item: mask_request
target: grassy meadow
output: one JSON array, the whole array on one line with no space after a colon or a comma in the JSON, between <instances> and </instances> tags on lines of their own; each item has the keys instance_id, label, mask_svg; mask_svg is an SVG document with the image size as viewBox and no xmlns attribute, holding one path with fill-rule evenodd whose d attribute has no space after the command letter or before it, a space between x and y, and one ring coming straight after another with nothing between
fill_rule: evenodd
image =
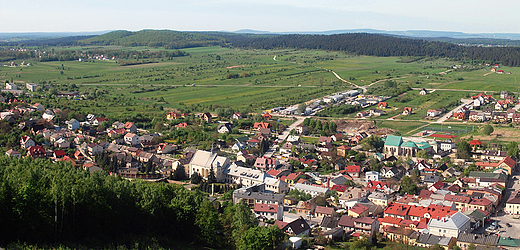
<instances>
[{"instance_id":1,"label":"grassy meadow","mask_svg":"<svg viewBox=\"0 0 520 250\"><path fill-rule=\"evenodd\" d=\"M256 112L269 108L300 103L340 91L352 89L350 84L339 81L329 70L335 71L344 79L358 85L382 86L387 79L391 79L401 86L436 88L473 91L458 91L438 90L425 96L418 95L419 90L411 90L387 101L389 105L383 116L372 118L391 128L402 120L404 127L396 126L400 131L407 132L423 123L427 110L433 108L453 109L461 98L467 98L481 91L498 91L502 90L517 91L516 74L520 74L520 68L500 68L512 74L491 74L488 67L474 64L462 69L452 69L453 65L462 63L445 59L355 56L344 53L313 50L244 50L214 46L183 49L189 56L152 59L153 63L120 66L116 60L33 62L31 67L0 67L0 81L13 81L21 86L26 82L34 82L42 86L41 92L37 92L32 99L48 104L52 107L67 107L85 112L109 115L127 116L139 113L146 115L162 114L173 109L197 112L213 111L217 108L229 108L243 112ZM161 48L104 46L64 47L55 49L83 51L94 49L117 50L160 51ZM87 100L48 99L54 92L78 91L88 96ZM382 121L401 113L404 107L413 107L414 113L409 116L396 116L394 121Z\"/></svg>"}]
</instances>

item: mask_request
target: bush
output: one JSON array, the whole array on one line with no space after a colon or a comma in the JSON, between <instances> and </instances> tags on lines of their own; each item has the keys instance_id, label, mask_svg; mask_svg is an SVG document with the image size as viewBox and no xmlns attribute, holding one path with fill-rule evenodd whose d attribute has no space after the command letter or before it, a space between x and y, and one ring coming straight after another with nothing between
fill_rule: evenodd
<instances>
[{"instance_id":1,"label":"bush","mask_svg":"<svg viewBox=\"0 0 520 250\"><path fill-rule=\"evenodd\" d=\"M486 135L489 135L494 132L494 128L490 125L486 125L483 129L483 133Z\"/></svg>"}]
</instances>

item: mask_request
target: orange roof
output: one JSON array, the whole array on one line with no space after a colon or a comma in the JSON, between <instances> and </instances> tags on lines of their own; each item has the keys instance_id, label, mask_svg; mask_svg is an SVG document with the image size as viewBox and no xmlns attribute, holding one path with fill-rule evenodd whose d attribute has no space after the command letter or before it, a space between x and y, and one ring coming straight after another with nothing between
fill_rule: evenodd
<instances>
[{"instance_id":1,"label":"orange roof","mask_svg":"<svg viewBox=\"0 0 520 250\"><path fill-rule=\"evenodd\" d=\"M482 142L481 142L478 140L473 140L468 143L473 146L474 145L482 146Z\"/></svg>"},{"instance_id":2,"label":"orange roof","mask_svg":"<svg viewBox=\"0 0 520 250\"><path fill-rule=\"evenodd\" d=\"M360 213L361 215L364 211L368 210L368 208L362 205L358 204L355 205L349 210L359 215Z\"/></svg>"},{"instance_id":3,"label":"orange roof","mask_svg":"<svg viewBox=\"0 0 520 250\"><path fill-rule=\"evenodd\" d=\"M511 168L513 168L515 166L516 162L515 160L508 156L507 157L501 160L498 165L502 164L503 163L504 163Z\"/></svg>"}]
</instances>

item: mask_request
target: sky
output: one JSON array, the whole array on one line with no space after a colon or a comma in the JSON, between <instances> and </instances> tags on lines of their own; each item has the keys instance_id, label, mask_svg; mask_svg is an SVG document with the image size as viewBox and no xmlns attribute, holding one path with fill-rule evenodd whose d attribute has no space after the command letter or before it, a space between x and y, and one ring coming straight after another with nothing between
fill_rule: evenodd
<instances>
[{"instance_id":1,"label":"sky","mask_svg":"<svg viewBox=\"0 0 520 250\"><path fill-rule=\"evenodd\" d=\"M87 31L161 29L185 31L234 31L244 29L275 32L321 31L348 29L376 29L392 31L419 30L452 31L471 33L520 33L520 1L500 0L490 1L476 0L357 0L220 0L92 0L21 0L2 2L2 19L0 23L0 32L82 32Z\"/></svg>"}]
</instances>

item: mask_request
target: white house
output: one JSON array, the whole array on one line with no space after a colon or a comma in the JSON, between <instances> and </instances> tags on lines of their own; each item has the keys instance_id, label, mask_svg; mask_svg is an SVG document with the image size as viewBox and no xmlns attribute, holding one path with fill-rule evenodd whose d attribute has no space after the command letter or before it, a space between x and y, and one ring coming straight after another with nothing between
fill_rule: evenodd
<instances>
[{"instance_id":1,"label":"white house","mask_svg":"<svg viewBox=\"0 0 520 250\"><path fill-rule=\"evenodd\" d=\"M124 135L124 140L126 144L135 145L140 143L139 136L133 133L128 133Z\"/></svg>"},{"instance_id":2,"label":"white house","mask_svg":"<svg viewBox=\"0 0 520 250\"><path fill-rule=\"evenodd\" d=\"M269 204L256 203L254 206L254 211L258 218L262 220L282 220L283 218L283 206L281 205Z\"/></svg>"},{"instance_id":3,"label":"white house","mask_svg":"<svg viewBox=\"0 0 520 250\"><path fill-rule=\"evenodd\" d=\"M459 211L451 216L448 215L442 218L432 218L428 224L428 229L430 234L439 236L448 237L457 237L461 233L467 232L470 228L470 224L471 220L468 216Z\"/></svg>"},{"instance_id":4,"label":"white house","mask_svg":"<svg viewBox=\"0 0 520 250\"><path fill-rule=\"evenodd\" d=\"M197 173L204 178L207 179L212 169L215 174L216 178L218 182L223 182L225 178L224 170L227 169L230 164L228 157L218 156L216 153L202 150L197 150L193 156L189 164L189 169L190 177L195 173Z\"/></svg>"},{"instance_id":5,"label":"white house","mask_svg":"<svg viewBox=\"0 0 520 250\"><path fill-rule=\"evenodd\" d=\"M79 121L75 119L70 119L72 120L66 121L67 126L68 124L68 129L71 130L75 130L80 128L80 123Z\"/></svg>"},{"instance_id":6,"label":"white house","mask_svg":"<svg viewBox=\"0 0 520 250\"><path fill-rule=\"evenodd\" d=\"M36 144L34 140L30 137L26 135L24 136L20 139L20 143L21 147L26 149L32 146L35 146Z\"/></svg>"},{"instance_id":7,"label":"white house","mask_svg":"<svg viewBox=\"0 0 520 250\"><path fill-rule=\"evenodd\" d=\"M297 183L291 187L291 189L295 189L301 192L304 192L312 195L313 197L329 193L330 190L326 188L308 185L303 184L299 183Z\"/></svg>"},{"instance_id":8,"label":"white house","mask_svg":"<svg viewBox=\"0 0 520 250\"><path fill-rule=\"evenodd\" d=\"M365 180L368 184L369 181L379 181L380 179L380 173L375 171L369 171L365 173Z\"/></svg>"}]
</instances>

